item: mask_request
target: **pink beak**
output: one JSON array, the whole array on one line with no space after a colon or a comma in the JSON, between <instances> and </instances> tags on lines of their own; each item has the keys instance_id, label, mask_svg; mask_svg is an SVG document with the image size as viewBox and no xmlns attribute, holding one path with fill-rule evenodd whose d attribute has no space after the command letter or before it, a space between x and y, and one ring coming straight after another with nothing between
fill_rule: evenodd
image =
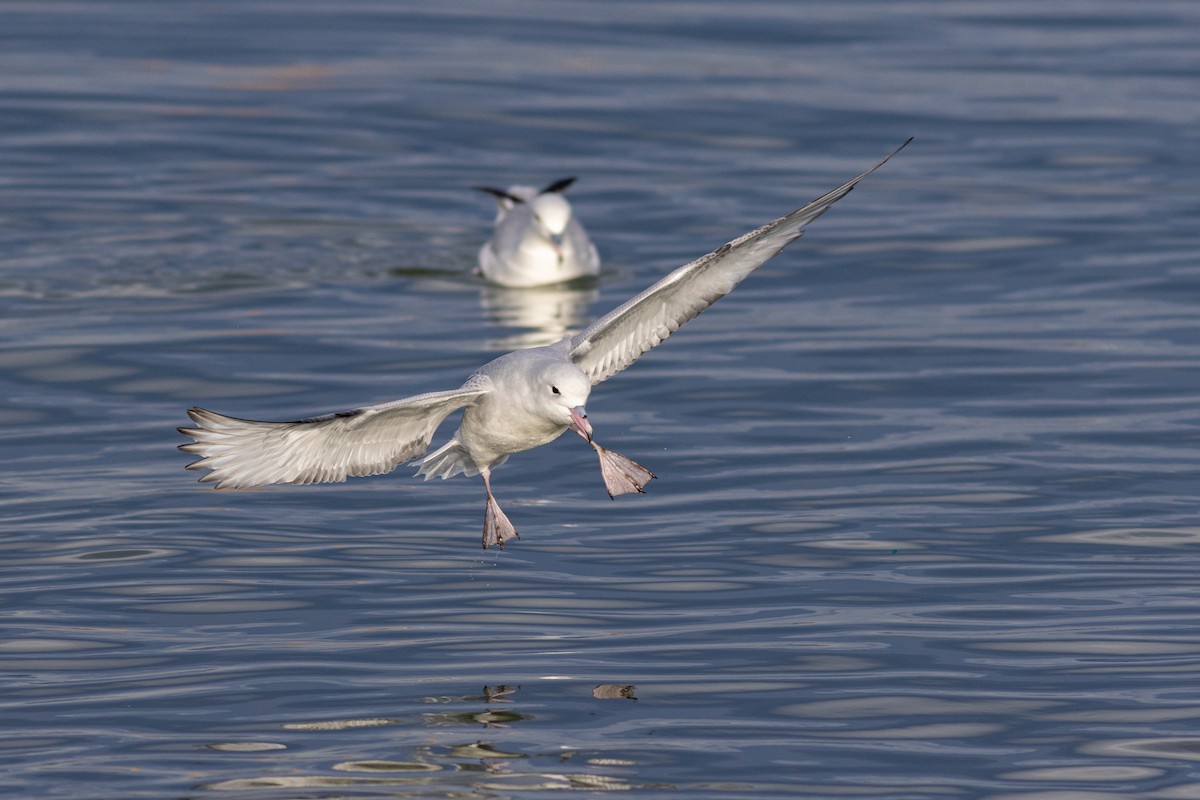
<instances>
[{"instance_id":1,"label":"pink beak","mask_svg":"<svg viewBox=\"0 0 1200 800\"><path fill-rule=\"evenodd\" d=\"M588 421L585 406L578 406L571 409L570 414L572 422L571 428L582 437L591 442L592 427Z\"/></svg>"}]
</instances>

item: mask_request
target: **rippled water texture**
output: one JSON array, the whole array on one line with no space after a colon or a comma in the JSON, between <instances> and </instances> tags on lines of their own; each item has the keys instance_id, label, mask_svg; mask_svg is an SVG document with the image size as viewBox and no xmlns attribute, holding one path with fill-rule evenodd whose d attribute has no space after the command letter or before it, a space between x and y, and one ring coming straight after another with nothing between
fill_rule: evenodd
<instances>
[{"instance_id":1,"label":"rippled water texture","mask_svg":"<svg viewBox=\"0 0 1200 800\"><path fill-rule=\"evenodd\" d=\"M1200 796L1200 523L1196 458L1200 441L1200 82L1200 5L1189 2L724 3L0 2L0 627L0 782L7 796L34 798L524 798L625 789L642 798L1189 798ZM591 449L572 437L515 458L494 476L496 492L523 536L502 553L478 551L484 492L477 478L425 483L397 473L333 486L215 492L194 482L175 429L193 403L245 417L294 418L454 386L495 354L574 331L676 266L850 178L911 135L917 140L727 299L591 396L597 438L658 473L647 495L608 500ZM527 292L489 290L471 272L494 208L473 186L546 182L577 174L569 194L605 259L597 283Z\"/></svg>"}]
</instances>

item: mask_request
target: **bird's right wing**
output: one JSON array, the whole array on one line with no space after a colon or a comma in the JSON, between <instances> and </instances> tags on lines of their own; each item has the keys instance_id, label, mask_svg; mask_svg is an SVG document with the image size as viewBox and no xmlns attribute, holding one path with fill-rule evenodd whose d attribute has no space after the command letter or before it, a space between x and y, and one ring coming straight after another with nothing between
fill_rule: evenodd
<instances>
[{"instance_id":1,"label":"bird's right wing","mask_svg":"<svg viewBox=\"0 0 1200 800\"><path fill-rule=\"evenodd\" d=\"M195 441L178 447L184 452L202 457L186 468L211 471L199 480L216 483L216 488L241 488L277 483L304 484L343 481L349 476L380 475L425 452L438 425L453 411L469 405L491 390L491 378L475 374L460 389L423 394L379 405L292 422L271 422L237 419L197 407L187 411L196 426L178 430Z\"/></svg>"},{"instance_id":2,"label":"bird's right wing","mask_svg":"<svg viewBox=\"0 0 1200 800\"><path fill-rule=\"evenodd\" d=\"M730 291L751 273L803 233L804 227L849 193L862 179L876 170L907 145L910 139L872 167L846 183L793 212L771 222L674 271L648 289L600 319L566 342L565 347L569 358L587 374L594 385L631 365L641 355L664 340L681 325L696 316Z\"/></svg>"}]
</instances>

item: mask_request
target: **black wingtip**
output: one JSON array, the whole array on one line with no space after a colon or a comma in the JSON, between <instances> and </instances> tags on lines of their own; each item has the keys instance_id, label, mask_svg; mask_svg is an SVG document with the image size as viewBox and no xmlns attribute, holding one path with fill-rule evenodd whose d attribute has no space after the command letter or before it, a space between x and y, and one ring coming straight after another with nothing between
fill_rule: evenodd
<instances>
[{"instance_id":1,"label":"black wingtip","mask_svg":"<svg viewBox=\"0 0 1200 800\"><path fill-rule=\"evenodd\" d=\"M475 186L474 189L491 195L499 200L505 200L515 204L523 203L524 200L504 190L492 187L482 186Z\"/></svg>"},{"instance_id":2,"label":"black wingtip","mask_svg":"<svg viewBox=\"0 0 1200 800\"><path fill-rule=\"evenodd\" d=\"M572 176L560 179L548 185L540 191L540 194L555 193L562 193L577 180L577 176Z\"/></svg>"},{"instance_id":3,"label":"black wingtip","mask_svg":"<svg viewBox=\"0 0 1200 800\"><path fill-rule=\"evenodd\" d=\"M886 156L881 163L885 162L905 148L915 139L915 136L911 136L902 143L902 144Z\"/></svg>"}]
</instances>

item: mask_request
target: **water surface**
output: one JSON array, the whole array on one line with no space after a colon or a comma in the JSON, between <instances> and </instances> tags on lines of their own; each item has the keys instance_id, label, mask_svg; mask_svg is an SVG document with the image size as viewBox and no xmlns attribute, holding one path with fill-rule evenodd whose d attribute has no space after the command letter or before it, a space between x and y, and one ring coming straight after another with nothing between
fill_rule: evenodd
<instances>
[{"instance_id":1,"label":"water surface","mask_svg":"<svg viewBox=\"0 0 1200 800\"><path fill-rule=\"evenodd\" d=\"M0 483L0 758L13 796L48 798L530 797L626 790L643 797L1184 798L1200 793L1197 458L1200 440L1197 11L1193 3L740 3L282 4L0 3L0 430L5 468ZM727 299L593 394L589 410L600 440L658 473L646 496L607 499L590 448L565 439L511 460L494 485L523 538L502 553L478 551L484 496L477 480L420 483L404 471L340 485L216 493L195 483L174 429L193 403L245 417L292 418L453 387L492 356L574 331L673 268L847 180L911 135L917 141ZM596 284L520 293L487 288L471 272L493 212L474 184L543 183L578 174L570 193L606 264Z\"/></svg>"}]
</instances>

